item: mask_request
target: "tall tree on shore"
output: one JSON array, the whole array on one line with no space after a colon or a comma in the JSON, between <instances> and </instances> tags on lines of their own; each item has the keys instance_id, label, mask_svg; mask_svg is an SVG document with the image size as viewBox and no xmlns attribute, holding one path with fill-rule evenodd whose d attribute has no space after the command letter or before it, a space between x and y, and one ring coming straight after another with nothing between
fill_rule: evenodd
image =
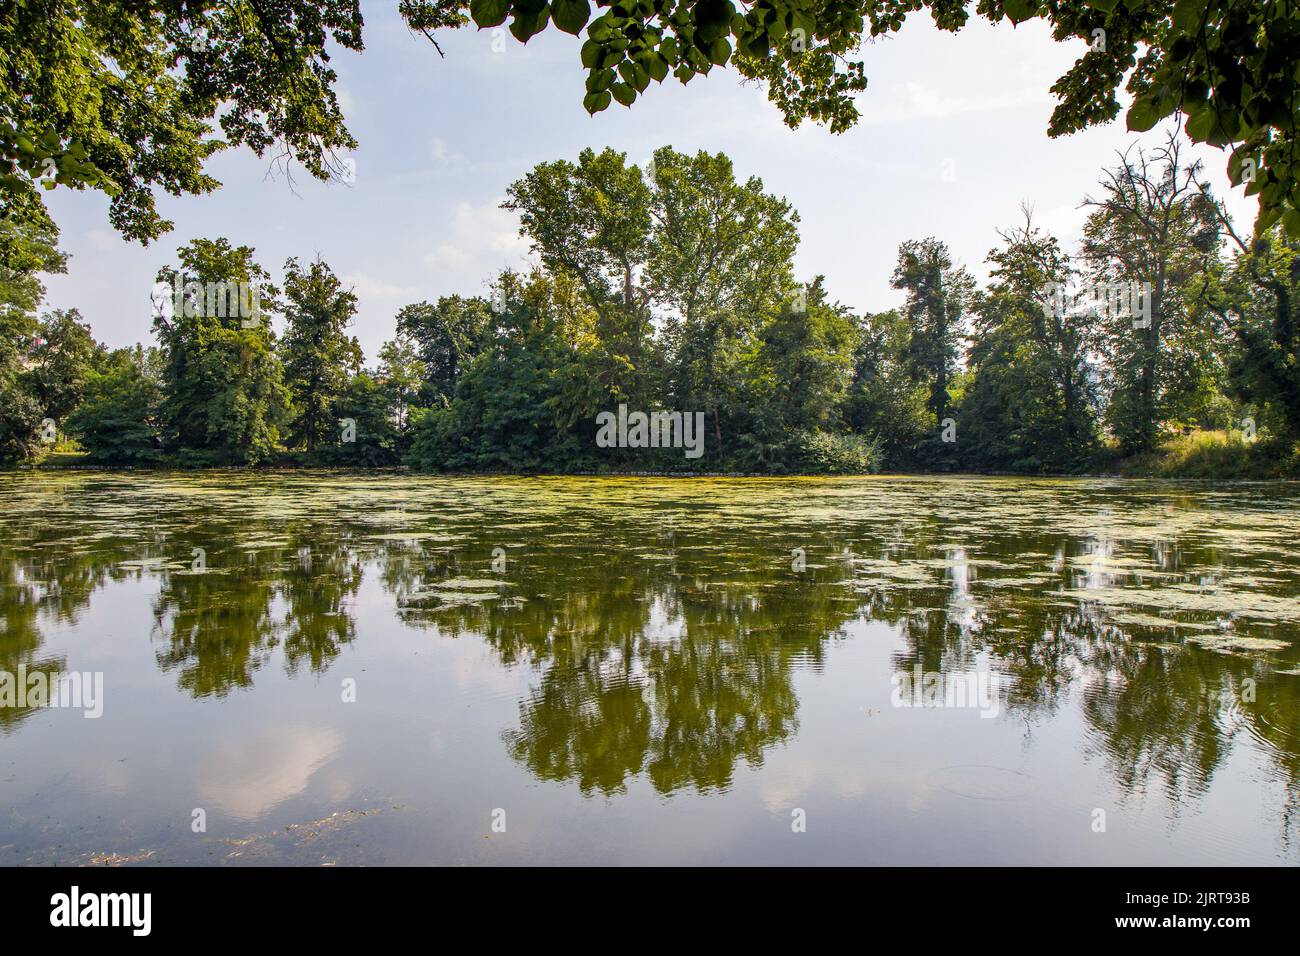
<instances>
[{"instance_id":1,"label":"tall tree on shore","mask_svg":"<svg viewBox=\"0 0 1300 956\"><path fill-rule=\"evenodd\" d=\"M293 408L293 416L289 426L289 444L314 453L325 438L335 436L338 431L334 408L352 376L361 370L362 354L357 338L348 336L347 329L357 309L357 299L322 259L318 258L305 268L297 259L289 259L285 266L284 293L286 327L280 343L285 382Z\"/></svg>"},{"instance_id":2,"label":"tall tree on shore","mask_svg":"<svg viewBox=\"0 0 1300 956\"><path fill-rule=\"evenodd\" d=\"M106 349L94 340L90 327L76 309L67 310L55 309L43 315L38 324L33 347L30 351L24 377L45 415L61 422L81 402L88 377L106 354Z\"/></svg>"},{"instance_id":3,"label":"tall tree on shore","mask_svg":"<svg viewBox=\"0 0 1300 956\"><path fill-rule=\"evenodd\" d=\"M164 354L162 416L165 447L187 451L196 462L251 464L268 459L277 449L288 410L288 397L282 383L282 370L275 352L270 316L279 310L278 291L271 283L269 274L253 260L254 249L221 239L196 239L178 250L179 266L160 269L154 297L154 330Z\"/></svg>"},{"instance_id":4,"label":"tall tree on shore","mask_svg":"<svg viewBox=\"0 0 1300 956\"><path fill-rule=\"evenodd\" d=\"M972 343L967 357L974 376L962 404L961 435L976 448L977 460L985 467L1062 470L1080 465L1092 451L1096 437L1096 391L1088 356L1095 344L1095 318L1069 301L1074 278L1072 265L1055 238L1034 225L1029 210L1022 225L999 233L1003 243L989 253L992 283L975 298Z\"/></svg>"},{"instance_id":5,"label":"tall tree on shore","mask_svg":"<svg viewBox=\"0 0 1300 956\"><path fill-rule=\"evenodd\" d=\"M738 364L756 339L761 317L797 295L793 278L793 259L798 243L798 214L787 200L764 191L762 180L755 176L739 182L729 156L701 151L691 157L665 146L654 153L653 232L645 282L654 302L667 313L666 333L671 351L673 389L680 407L702 409L711 416L717 448L723 447L721 418L735 404Z\"/></svg>"},{"instance_id":6,"label":"tall tree on shore","mask_svg":"<svg viewBox=\"0 0 1300 956\"><path fill-rule=\"evenodd\" d=\"M1300 243L1274 228L1255 241L1238 234L1222 205L1217 203L1220 221L1234 246L1234 257L1224 268L1211 270L1204 278L1196 300L1220 321L1229 339L1236 347L1228 359L1229 382L1238 399L1258 405L1274 435L1290 443L1300 439Z\"/></svg>"},{"instance_id":7,"label":"tall tree on shore","mask_svg":"<svg viewBox=\"0 0 1300 956\"><path fill-rule=\"evenodd\" d=\"M591 302L598 308L613 301L628 316L635 314L639 305L636 284L648 251L651 192L638 167L626 163L626 155L607 148L599 154L584 148L575 164L566 160L540 163L508 189L504 208L520 213L521 235L528 236L546 268L570 272L581 282Z\"/></svg>"},{"instance_id":8,"label":"tall tree on shore","mask_svg":"<svg viewBox=\"0 0 1300 956\"><path fill-rule=\"evenodd\" d=\"M38 336L38 321L35 314L45 294L41 275L66 272L67 256L57 248L59 231L42 207L32 199L19 199L4 205L0 221L0 460L14 460L30 456L38 446L38 430L47 413L42 402L32 391L23 373Z\"/></svg>"},{"instance_id":9,"label":"tall tree on shore","mask_svg":"<svg viewBox=\"0 0 1300 956\"><path fill-rule=\"evenodd\" d=\"M1175 344L1182 339L1195 339L1185 294L1192 282L1215 262L1220 239L1213 201L1197 185L1198 166L1182 164L1178 140L1172 137L1150 154L1139 148L1135 156L1121 153L1119 165L1103 174L1101 197L1084 200L1093 210L1085 225L1082 254L1088 262L1090 278L1099 287L1123 292L1105 299L1149 303L1149 315L1139 315L1132 308L1105 309L1099 318L1113 377L1108 418L1115 435L1126 450L1139 451L1155 447L1166 419L1174 413L1166 400L1174 368Z\"/></svg>"},{"instance_id":10,"label":"tall tree on shore","mask_svg":"<svg viewBox=\"0 0 1300 956\"><path fill-rule=\"evenodd\" d=\"M426 407L446 406L454 396L457 382L473 358L491 337L493 318L490 302L482 298L453 295L439 298L435 305L425 301L404 306L397 314L396 323L399 339L411 342L423 366L423 382L420 389L419 404Z\"/></svg>"},{"instance_id":11,"label":"tall tree on shore","mask_svg":"<svg viewBox=\"0 0 1300 956\"><path fill-rule=\"evenodd\" d=\"M589 148L580 152L577 164L563 160L539 164L510 187L504 207L520 214L520 236L526 236L548 272L562 282L569 276L582 288L590 313L593 341L582 351L587 374L593 375L605 402L644 400L652 326L648 292L641 286L651 243L652 182L623 154L608 148L598 154Z\"/></svg>"},{"instance_id":12,"label":"tall tree on shore","mask_svg":"<svg viewBox=\"0 0 1300 956\"><path fill-rule=\"evenodd\" d=\"M911 240L901 244L891 283L894 288L904 290L907 296L904 311L911 324L911 336L908 351L910 371L914 379L927 383L929 388L928 409L939 423L947 416L950 404L949 387L962 349L964 325L974 292L974 280L964 268L955 266L946 245L932 237L922 240Z\"/></svg>"}]
</instances>

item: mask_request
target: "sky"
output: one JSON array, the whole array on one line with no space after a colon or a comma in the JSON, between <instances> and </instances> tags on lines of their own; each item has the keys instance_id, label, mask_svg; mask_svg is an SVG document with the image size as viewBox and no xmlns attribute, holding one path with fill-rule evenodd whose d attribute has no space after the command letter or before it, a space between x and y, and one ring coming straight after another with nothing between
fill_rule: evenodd
<instances>
[{"instance_id":1,"label":"sky","mask_svg":"<svg viewBox=\"0 0 1300 956\"><path fill-rule=\"evenodd\" d=\"M629 110L616 104L592 118L582 108L585 74L578 59L580 39L549 28L524 46L502 31L462 28L437 36L446 58L400 20L394 0L363 0L365 52L335 51L340 103L358 145L353 182L319 183L299 167L292 180L247 149L226 150L206 167L224 186L205 197L159 197L159 210L176 228L147 246L122 240L108 223L106 198L59 188L46 196L70 258L68 275L48 277L46 308L79 308L99 339L114 347L150 341L150 294L158 268L175 263L175 249L195 238L224 238L256 249L256 259L279 280L285 259L322 257L356 292L360 304L353 328L371 362L392 332L401 306L450 294L484 294L491 278L505 268L522 269L535 260L513 214L499 208L507 187L536 164L610 146L643 165L658 146L728 153L739 177L760 176L767 190L789 198L801 216L796 272L801 282L823 273L831 296L860 312L885 310L902 302L889 283L899 243L935 235L982 282L998 230L1018 224L1024 204L1070 248L1077 241L1086 212L1078 207L1119 151L1139 140L1119 121L1054 141L1045 134L1054 102L1049 88L1085 48L1081 39L1057 45L1042 22L994 25L976 19L956 36L935 30L926 16L914 16L897 35L863 47L868 86L858 97L861 122L843 135L809 123L791 131L761 86L722 69L683 85L672 79L651 87ZM1244 227L1253 222L1254 202L1227 188L1225 152L1199 147L1207 178ZM1140 141L1152 146L1163 137L1159 127Z\"/></svg>"}]
</instances>

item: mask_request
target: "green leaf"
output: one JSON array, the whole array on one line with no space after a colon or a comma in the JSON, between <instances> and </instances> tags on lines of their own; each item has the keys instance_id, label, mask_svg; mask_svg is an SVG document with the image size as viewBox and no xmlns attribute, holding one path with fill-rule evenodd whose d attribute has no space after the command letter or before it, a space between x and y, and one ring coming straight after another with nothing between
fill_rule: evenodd
<instances>
[{"instance_id":1,"label":"green leaf","mask_svg":"<svg viewBox=\"0 0 1300 956\"><path fill-rule=\"evenodd\" d=\"M1185 125L1185 130L1188 137L1197 142L1206 142L1215 126L1215 116L1213 110L1206 105L1191 114Z\"/></svg>"},{"instance_id":2,"label":"green leaf","mask_svg":"<svg viewBox=\"0 0 1300 956\"><path fill-rule=\"evenodd\" d=\"M731 46L727 39L721 38L712 42L709 47L708 54L709 61L714 64L721 66L725 65L731 54Z\"/></svg>"},{"instance_id":3,"label":"green leaf","mask_svg":"<svg viewBox=\"0 0 1300 956\"><path fill-rule=\"evenodd\" d=\"M636 91L630 86L625 83L619 82L612 85L610 89L614 99L626 107L630 107L636 98Z\"/></svg>"},{"instance_id":4,"label":"green leaf","mask_svg":"<svg viewBox=\"0 0 1300 956\"><path fill-rule=\"evenodd\" d=\"M590 5L588 0L551 0L551 16L557 28L573 35L578 35L590 18Z\"/></svg>"},{"instance_id":5,"label":"green leaf","mask_svg":"<svg viewBox=\"0 0 1300 956\"><path fill-rule=\"evenodd\" d=\"M611 99L611 95L609 91L601 91L588 94L583 101L584 108L592 115L605 109L610 105Z\"/></svg>"},{"instance_id":6,"label":"green leaf","mask_svg":"<svg viewBox=\"0 0 1300 956\"><path fill-rule=\"evenodd\" d=\"M694 8L698 39L709 45L717 39L723 37L730 32L732 18L736 11L730 0L701 0Z\"/></svg>"},{"instance_id":7,"label":"green leaf","mask_svg":"<svg viewBox=\"0 0 1300 956\"><path fill-rule=\"evenodd\" d=\"M526 43L530 38L543 30L549 19L549 10L544 10L539 14L525 14L517 12L509 27L510 32L521 42Z\"/></svg>"},{"instance_id":8,"label":"green leaf","mask_svg":"<svg viewBox=\"0 0 1300 956\"><path fill-rule=\"evenodd\" d=\"M583 45L581 49L581 61L584 68L593 69L599 66L602 50L601 45L595 41L589 39Z\"/></svg>"},{"instance_id":9,"label":"green leaf","mask_svg":"<svg viewBox=\"0 0 1300 956\"><path fill-rule=\"evenodd\" d=\"M1106 13L1110 13L1114 11L1118 4L1118 0L1088 0L1089 6L1102 11Z\"/></svg>"},{"instance_id":10,"label":"green leaf","mask_svg":"<svg viewBox=\"0 0 1300 956\"><path fill-rule=\"evenodd\" d=\"M586 89L588 93L593 93L608 89L611 84L616 78L615 70L610 69L600 69L591 71L586 82Z\"/></svg>"},{"instance_id":11,"label":"green leaf","mask_svg":"<svg viewBox=\"0 0 1300 956\"><path fill-rule=\"evenodd\" d=\"M1004 11L1012 22L1018 24L1027 20L1037 15L1039 8L1038 0L1004 0L1003 7Z\"/></svg>"},{"instance_id":12,"label":"green leaf","mask_svg":"<svg viewBox=\"0 0 1300 956\"><path fill-rule=\"evenodd\" d=\"M1282 219L1284 227L1289 236L1294 239L1300 238L1300 211L1293 208L1287 210L1282 214Z\"/></svg>"},{"instance_id":13,"label":"green leaf","mask_svg":"<svg viewBox=\"0 0 1300 956\"><path fill-rule=\"evenodd\" d=\"M619 73L627 84L631 86L639 93L646 89L650 80L650 75L644 67L637 63L626 60L618 66Z\"/></svg>"},{"instance_id":14,"label":"green leaf","mask_svg":"<svg viewBox=\"0 0 1300 956\"><path fill-rule=\"evenodd\" d=\"M504 22L510 9L510 0L470 0L470 14L476 25L481 28L485 28L498 26Z\"/></svg>"},{"instance_id":15,"label":"green leaf","mask_svg":"<svg viewBox=\"0 0 1300 956\"><path fill-rule=\"evenodd\" d=\"M1140 98L1133 103L1126 116L1126 124L1129 131L1136 132L1146 132L1153 128L1159 120L1160 116L1154 105L1147 98Z\"/></svg>"},{"instance_id":16,"label":"green leaf","mask_svg":"<svg viewBox=\"0 0 1300 956\"><path fill-rule=\"evenodd\" d=\"M651 77L657 82L662 82L666 77L669 70L669 65L667 60L662 56L656 54L653 58L647 59L646 64L647 70Z\"/></svg>"},{"instance_id":17,"label":"green leaf","mask_svg":"<svg viewBox=\"0 0 1300 956\"><path fill-rule=\"evenodd\" d=\"M1177 0L1172 11L1172 20L1174 27L1185 33L1194 33L1199 30L1206 6L1207 0Z\"/></svg>"}]
</instances>

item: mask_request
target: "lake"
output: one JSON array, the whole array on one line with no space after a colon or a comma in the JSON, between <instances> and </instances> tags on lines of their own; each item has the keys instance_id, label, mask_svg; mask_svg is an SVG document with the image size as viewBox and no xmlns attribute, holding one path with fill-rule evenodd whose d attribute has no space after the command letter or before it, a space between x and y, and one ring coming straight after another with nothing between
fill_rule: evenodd
<instances>
[{"instance_id":1,"label":"lake","mask_svg":"<svg viewBox=\"0 0 1300 956\"><path fill-rule=\"evenodd\" d=\"M1300 485L950 477L831 479L449 478L327 472L102 473L79 471L0 474L0 664L10 696L0 708L0 865L105 863L250 864L793 863L878 864L1296 864L1300 815ZM16 694L76 673L56 702Z\"/></svg>"}]
</instances>

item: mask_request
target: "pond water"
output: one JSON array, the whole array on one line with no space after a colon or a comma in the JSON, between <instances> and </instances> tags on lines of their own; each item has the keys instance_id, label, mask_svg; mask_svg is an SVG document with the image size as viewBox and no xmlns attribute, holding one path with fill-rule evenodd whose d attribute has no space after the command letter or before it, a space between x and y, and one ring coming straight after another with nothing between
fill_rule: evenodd
<instances>
[{"instance_id":1,"label":"pond water","mask_svg":"<svg viewBox=\"0 0 1300 956\"><path fill-rule=\"evenodd\" d=\"M1300 564L1300 486L896 476L854 479L428 478L387 473L59 473L0 474L0 693L0 865L103 863L257 864L732 863L971 864L1293 864L1300 861ZM81 675L52 708L16 692L59 673Z\"/></svg>"}]
</instances>

